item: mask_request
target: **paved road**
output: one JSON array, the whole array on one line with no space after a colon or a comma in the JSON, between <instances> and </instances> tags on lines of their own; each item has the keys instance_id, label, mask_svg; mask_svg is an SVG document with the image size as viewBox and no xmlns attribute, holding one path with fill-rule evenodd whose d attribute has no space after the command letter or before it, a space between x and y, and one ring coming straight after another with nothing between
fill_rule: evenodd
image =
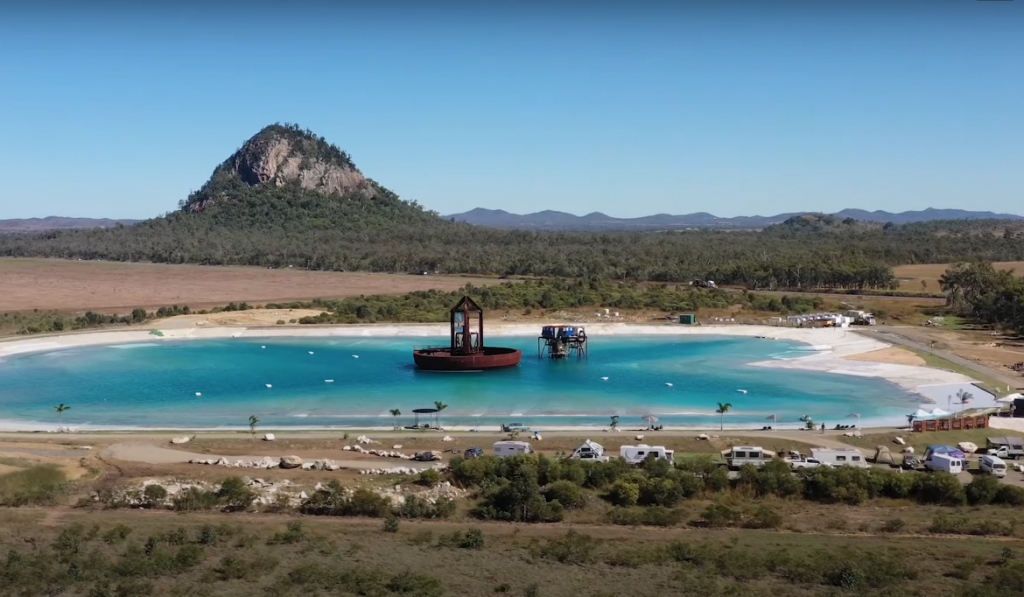
<instances>
[{"instance_id":1,"label":"paved road","mask_svg":"<svg viewBox=\"0 0 1024 597\"><path fill-rule=\"evenodd\" d=\"M898 328L894 331L866 330L857 330L856 333L887 343L901 345L918 350L930 353L997 381L1006 386L1019 389L1024 385L1024 379L1007 375L1000 371L943 350L936 349L900 333Z\"/></svg>"}]
</instances>

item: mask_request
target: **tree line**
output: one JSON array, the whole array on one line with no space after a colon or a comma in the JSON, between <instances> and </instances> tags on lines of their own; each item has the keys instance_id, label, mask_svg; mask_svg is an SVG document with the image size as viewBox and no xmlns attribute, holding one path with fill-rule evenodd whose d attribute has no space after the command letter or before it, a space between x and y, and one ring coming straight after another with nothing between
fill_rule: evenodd
<instances>
[{"instance_id":1,"label":"tree line","mask_svg":"<svg viewBox=\"0 0 1024 597\"><path fill-rule=\"evenodd\" d=\"M1020 333L1024 333L1024 279L1009 270L996 270L992 263L986 262L961 263L953 264L940 278L940 286L947 296L947 305L953 312L988 324L997 326Z\"/></svg>"}]
</instances>

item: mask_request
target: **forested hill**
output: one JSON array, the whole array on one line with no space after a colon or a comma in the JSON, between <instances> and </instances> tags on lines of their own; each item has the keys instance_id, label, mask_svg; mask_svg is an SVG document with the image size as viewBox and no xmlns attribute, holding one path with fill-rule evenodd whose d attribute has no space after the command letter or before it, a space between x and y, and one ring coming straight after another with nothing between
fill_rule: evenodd
<instances>
[{"instance_id":1,"label":"forested hill","mask_svg":"<svg viewBox=\"0 0 1024 597\"><path fill-rule=\"evenodd\" d=\"M682 282L701 277L758 288L886 288L893 284L891 264L987 259L1003 261L1024 259L1021 222L983 220L882 226L827 216L801 216L760 231L609 232L605 233L508 231L452 222L401 198L360 172L349 155L311 132L292 125L272 125L263 129L215 169L209 181L181 202L177 211L134 225L103 229L0 235L0 256L30 256L281 267L290 265L312 269L403 272L427 270L454 273L588 277Z\"/></svg>"}]
</instances>

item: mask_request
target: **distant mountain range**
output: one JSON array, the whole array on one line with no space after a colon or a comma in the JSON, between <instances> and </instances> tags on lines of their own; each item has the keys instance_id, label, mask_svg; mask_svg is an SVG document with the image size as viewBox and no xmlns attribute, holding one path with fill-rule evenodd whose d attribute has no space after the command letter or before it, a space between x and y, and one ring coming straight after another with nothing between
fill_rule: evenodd
<instances>
[{"instance_id":1,"label":"distant mountain range","mask_svg":"<svg viewBox=\"0 0 1024 597\"><path fill-rule=\"evenodd\" d=\"M80 218L53 216L42 218L14 219L0 220L0 232L26 232L52 230L71 229L109 228L119 224L128 225L136 223L140 220L119 219L121 220L108 219Z\"/></svg>"},{"instance_id":2,"label":"distant mountain range","mask_svg":"<svg viewBox=\"0 0 1024 597\"><path fill-rule=\"evenodd\" d=\"M711 228L756 229L783 222L804 212L785 213L772 216L741 216L730 218L723 218L704 212L681 215L660 214L634 218L616 218L596 211L583 216L549 210L523 215L515 214L502 210L476 208L467 212L449 215L443 217L478 225L509 229L560 230L582 230ZM857 220L899 224L937 220L974 219L1024 219L1019 215L952 209L939 209L929 208L922 211L910 211L895 213L854 209L845 209L832 215Z\"/></svg>"}]
</instances>

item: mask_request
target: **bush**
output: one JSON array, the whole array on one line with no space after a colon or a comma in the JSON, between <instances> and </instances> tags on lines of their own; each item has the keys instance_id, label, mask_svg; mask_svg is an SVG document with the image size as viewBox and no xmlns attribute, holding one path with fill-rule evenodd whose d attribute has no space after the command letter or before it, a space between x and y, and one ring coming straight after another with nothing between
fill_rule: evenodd
<instances>
[{"instance_id":1,"label":"bush","mask_svg":"<svg viewBox=\"0 0 1024 597\"><path fill-rule=\"evenodd\" d=\"M557 501L566 508L571 509L575 509L583 507L585 503L584 496L580 487L576 484L567 480L560 480L552 483L545 489L544 493L546 498L550 501Z\"/></svg>"},{"instance_id":2,"label":"bush","mask_svg":"<svg viewBox=\"0 0 1024 597\"><path fill-rule=\"evenodd\" d=\"M635 526L660 526L667 527L674 526L682 522L684 515L680 510L655 506L651 507L616 507L611 510L608 515L609 522L613 524Z\"/></svg>"},{"instance_id":3,"label":"bush","mask_svg":"<svg viewBox=\"0 0 1024 597\"><path fill-rule=\"evenodd\" d=\"M438 542L438 546L467 549L483 549L484 545L484 534L478 529L469 529L464 532L460 531L454 531L451 533L440 536Z\"/></svg>"},{"instance_id":4,"label":"bush","mask_svg":"<svg viewBox=\"0 0 1024 597\"><path fill-rule=\"evenodd\" d=\"M230 512L243 511L249 508L257 495L238 477L229 477L222 482L221 486L215 495L224 503L224 510Z\"/></svg>"},{"instance_id":5,"label":"bush","mask_svg":"<svg viewBox=\"0 0 1024 597\"><path fill-rule=\"evenodd\" d=\"M720 503L710 504L701 514L701 517L708 526L713 527L722 527L731 526L739 523L742 518L741 512L735 509Z\"/></svg>"},{"instance_id":6,"label":"bush","mask_svg":"<svg viewBox=\"0 0 1024 597\"><path fill-rule=\"evenodd\" d=\"M975 476L972 480L965 488L965 493L967 502L972 505L985 505L991 503L995 500L1000 488L1004 485L991 475L985 474L981 474Z\"/></svg>"},{"instance_id":7,"label":"bush","mask_svg":"<svg viewBox=\"0 0 1024 597\"><path fill-rule=\"evenodd\" d=\"M190 487L184 490L174 497L172 501L172 508L176 511L193 511L208 510L217 505L217 497L214 493L206 491L197 487Z\"/></svg>"},{"instance_id":8,"label":"bush","mask_svg":"<svg viewBox=\"0 0 1024 597\"><path fill-rule=\"evenodd\" d=\"M433 487L441 482L441 474L437 469L429 468L420 472L418 480L419 483L428 487Z\"/></svg>"},{"instance_id":9,"label":"bush","mask_svg":"<svg viewBox=\"0 0 1024 597\"><path fill-rule=\"evenodd\" d=\"M1020 506L1024 505L1024 489L1015 486L1004 484L1001 485L994 498L992 503L1014 506Z\"/></svg>"},{"instance_id":10,"label":"bush","mask_svg":"<svg viewBox=\"0 0 1024 597\"><path fill-rule=\"evenodd\" d=\"M399 518L393 516L389 516L384 519L383 528L384 532L391 533L398 533L400 524Z\"/></svg>"},{"instance_id":11,"label":"bush","mask_svg":"<svg viewBox=\"0 0 1024 597\"><path fill-rule=\"evenodd\" d=\"M391 578L384 587L393 593L406 594L416 597L441 597L444 593L443 583L438 578L422 574L405 572ZM352 587L358 590L359 594L377 594L365 592L358 587Z\"/></svg>"},{"instance_id":12,"label":"bush","mask_svg":"<svg viewBox=\"0 0 1024 597\"><path fill-rule=\"evenodd\" d=\"M960 506L965 504L967 499L964 487L956 477L948 473L942 472L935 472L928 474L920 474L917 478L917 484L915 493L918 500L923 503L927 503L950 506Z\"/></svg>"},{"instance_id":13,"label":"bush","mask_svg":"<svg viewBox=\"0 0 1024 597\"><path fill-rule=\"evenodd\" d=\"M591 536L571 530L564 537L556 539L550 539L540 550L541 557L554 560L564 564L587 564L592 562L599 541Z\"/></svg>"},{"instance_id":14,"label":"bush","mask_svg":"<svg viewBox=\"0 0 1024 597\"><path fill-rule=\"evenodd\" d=\"M9 506L14 507L30 505L49 506L56 504L65 491L66 485L66 477L63 471L52 465L39 465L26 469L10 473L0 476L0 506Z\"/></svg>"},{"instance_id":15,"label":"bush","mask_svg":"<svg viewBox=\"0 0 1024 597\"><path fill-rule=\"evenodd\" d=\"M762 505L755 510L743 523L744 528L761 529L769 529L781 527L783 521L782 516L767 506Z\"/></svg>"},{"instance_id":16,"label":"bush","mask_svg":"<svg viewBox=\"0 0 1024 597\"><path fill-rule=\"evenodd\" d=\"M167 497L167 491L163 486L156 484L146 486L143 492L143 496L149 508L157 508L162 507Z\"/></svg>"},{"instance_id":17,"label":"bush","mask_svg":"<svg viewBox=\"0 0 1024 597\"><path fill-rule=\"evenodd\" d=\"M608 496L609 500L614 504L620 506L633 506L637 504L640 496L640 488L638 484L625 481L626 480L616 480L613 484L609 491Z\"/></svg>"},{"instance_id":18,"label":"bush","mask_svg":"<svg viewBox=\"0 0 1024 597\"><path fill-rule=\"evenodd\" d=\"M881 527L881 531L887 533L898 533L904 530L906 524L904 520L900 518L893 518L885 521Z\"/></svg>"}]
</instances>

